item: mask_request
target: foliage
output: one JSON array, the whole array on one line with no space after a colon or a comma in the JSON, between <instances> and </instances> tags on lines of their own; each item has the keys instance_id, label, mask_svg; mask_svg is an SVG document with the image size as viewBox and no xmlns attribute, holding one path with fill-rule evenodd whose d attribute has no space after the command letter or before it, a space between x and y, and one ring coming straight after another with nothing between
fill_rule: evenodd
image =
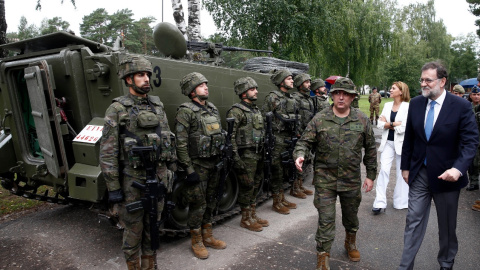
<instances>
[{"instance_id":1,"label":"foliage","mask_svg":"<svg viewBox=\"0 0 480 270\"><path fill-rule=\"evenodd\" d=\"M41 10L41 0L37 0L36 10ZM70 0L73 6L76 8L75 0ZM64 0L61 0L61 4L63 4Z\"/></svg>"},{"instance_id":2,"label":"foliage","mask_svg":"<svg viewBox=\"0 0 480 270\"><path fill-rule=\"evenodd\" d=\"M39 35L39 31L37 27L33 24L29 25L27 20L23 15L20 19L20 23L18 27L18 39L21 40L22 40L35 37Z\"/></svg>"},{"instance_id":3,"label":"foliage","mask_svg":"<svg viewBox=\"0 0 480 270\"><path fill-rule=\"evenodd\" d=\"M473 33L469 34L469 35L456 38L453 43L451 47L451 54L453 55L453 59L451 63L449 78L450 81L458 83L463 80L470 78L477 77L477 69L479 62L477 57L478 53L477 53L475 45L477 41Z\"/></svg>"},{"instance_id":4,"label":"foliage","mask_svg":"<svg viewBox=\"0 0 480 270\"><path fill-rule=\"evenodd\" d=\"M46 19L43 19L39 30L41 35L49 34L52 33L60 31L65 31L69 29L70 23L63 21L61 17L55 17L51 19L44 18Z\"/></svg>"},{"instance_id":5,"label":"foliage","mask_svg":"<svg viewBox=\"0 0 480 270\"><path fill-rule=\"evenodd\" d=\"M480 0L467 0L465 1L469 4L470 12L474 15L478 17L480 17ZM478 19L475 21L475 25L479 27L476 32L479 37L480 37L480 19Z\"/></svg>"}]
</instances>

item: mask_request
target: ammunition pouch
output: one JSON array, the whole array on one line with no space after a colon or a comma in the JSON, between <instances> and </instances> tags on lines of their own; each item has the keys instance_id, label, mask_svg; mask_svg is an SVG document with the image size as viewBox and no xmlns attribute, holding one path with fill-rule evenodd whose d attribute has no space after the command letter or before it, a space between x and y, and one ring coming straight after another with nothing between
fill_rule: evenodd
<instances>
[{"instance_id":1,"label":"ammunition pouch","mask_svg":"<svg viewBox=\"0 0 480 270\"><path fill-rule=\"evenodd\" d=\"M159 122L157 116L152 112L144 110L143 110L139 112L137 118L137 123L138 127L143 128L154 128L158 126L159 124Z\"/></svg>"}]
</instances>

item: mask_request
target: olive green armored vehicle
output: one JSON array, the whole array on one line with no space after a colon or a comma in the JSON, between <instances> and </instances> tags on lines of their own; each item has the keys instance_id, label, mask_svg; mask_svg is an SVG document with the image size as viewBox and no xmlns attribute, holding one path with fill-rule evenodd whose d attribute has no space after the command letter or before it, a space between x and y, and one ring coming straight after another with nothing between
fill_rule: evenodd
<instances>
[{"instance_id":1,"label":"olive green armored vehicle","mask_svg":"<svg viewBox=\"0 0 480 270\"><path fill-rule=\"evenodd\" d=\"M84 204L108 214L107 191L99 165L99 145L103 127L105 110L111 103L113 98L126 94L128 90L117 74L118 64L129 53L119 46L110 47L64 32L52 34L4 45L4 49L15 52L15 56L0 59L0 173L1 185L14 194L28 198L63 204ZM155 28L154 35L158 49L169 57L156 57L146 56L153 66L151 81L153 88L152 95L158 95L164 104L171 128L178 105L189 99L181 94L179 82L183 76L194 71L204 74L208 80L210 99L219 109L224 121L227 109L239 100L233 90L233 82L240 77L251 76L259 84L259 102L263 101L265 96L272 88L268 74L239 70L175 59L183 58L188 44L168 23L161 23ZM238 186L235 176L232 172L227 181L224 194L219 204L219 216L231 213L237 200ZM185 231L188 210L175 207L165 224L164 232L174 232ZM167 197L175 202L182 181L176 181L173 193ZM47 186L50 192L38 192L41 186Z\"/></svg>"}]
</instances>

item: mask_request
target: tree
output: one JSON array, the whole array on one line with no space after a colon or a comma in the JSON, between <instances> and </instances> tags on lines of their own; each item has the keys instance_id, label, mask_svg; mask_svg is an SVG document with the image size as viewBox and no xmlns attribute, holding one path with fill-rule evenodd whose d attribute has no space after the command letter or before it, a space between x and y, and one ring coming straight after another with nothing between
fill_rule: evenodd
<instances>
[{"instance_id":1,"label":"tree","mask_svg":"<svg viewBox=\"0 0 480 270\"><path fill-rule=\"evenodd\" d=\"M180 0L171 0L172 2L173 16L178 28L184 36L186 40L199 41L201 40L201 34L200 11L200 0L188 0L188 28L185 22L185 18L183 10L183 6Z\"/></svg>"},{"instance_id":2,"label":"tree","mask_svg":"<svg viewBox=\"0 0 480 270\"><path fill-rule=\"evenodd\" d=\"M467 0L465 1L469 4L470 12L474 15L478 17L480 17L480 0ZM480 19L478 19L475 21L475 25L479 27L476 32L479 37L480 37Z\"/></svg>"},{"instance_id":3,"label":"tree","mask_svg":"<svg viewBox=\"0 0 480 270\"><path fill-rule=\"evenodd\" d=\"M34 24L28 25L27 19L23 16L20 19L20 23L18 27L18 36L19 40L22 40L32 38L40 35L37 27Z\"/></svg>"},{"instance_id":4,"label":"tree","mask_svg":"<svg viewBox=\"0 0 480 270\"><path fill-rule=\"evenodd\" d=\"M41 10L41 0L37 0L36 10ZM75 0L71 0L72 5L76 8ZM61 0L61 4L63 4L64 0Z\"/></svg>"},{"instance_id":5,"label":"tree","mask_svg":"<svg viewBox=\"0 0 480 270\"><path fill-rule=\"evenodd\" d=\"M7 25L5 15L5 0L0 0L0 45L2 44L6 44L7 42L7 37L6 33L7 29ZM0 49L0 58L6 57L8 53L7 52L6 50L2 49Z\"/></svg>"},{"instance_id":6,"label":"tree","mask_svg":"<svg viewBox=\"0 0 480 270\"><path fill-rule=\"evenodd\" d=\"M113 41L111 39L111 35L109 26L110 24L110 17L107 12L103 7L98 9L94 10L91 14L87 15L82 18L83 22L80 25L80 32L81 36L89 39L103 44L107 43L113 44Z\"/></svg>"},{"instance_id":7,"label":"tree","mask_svg":"<svg viewBox=\"0 0 480 270\"><path fill-rule=\"evenodd\" d=\"M69 29L70 23L63 21L61 17L55 17L51 19L46 18L42 20L41 25L39 30L40 30L41 35L43 35L60 31L65 31Z\"/></svg>"},{"instance_id":8,"label":"tree","mask_svg":"<svg viewBox=\"0 0 480 270\"><path fill-rule=\"evenodd\" d=\"M478 42L473 34L469 34L469 35L456 38L451 48L453 59L451 63L449 78L450 81L458 83L463 80L474 77L477 77L478 73L477 69L479 62L477 56L478 54L474 45Z\"/></svg>"}]
</instances>

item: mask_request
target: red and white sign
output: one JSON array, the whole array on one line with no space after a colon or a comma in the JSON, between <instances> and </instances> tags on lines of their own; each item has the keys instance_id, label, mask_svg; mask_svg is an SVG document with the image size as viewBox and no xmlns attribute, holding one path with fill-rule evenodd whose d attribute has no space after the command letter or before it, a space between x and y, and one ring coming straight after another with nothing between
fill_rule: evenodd
<instances>
[{"instance_id":1,"label":"red and white sign","mask_svg":"<svg viewBox=\"0 0 480 270\"><path fill-rule=\"evenodd\" d=\"M74 142L79 142L90 143L94 144L101 138L102 134L103 126L92 125L88 125L84 127L84 129L75 137Z\"/></svg>"}]
</instances>

